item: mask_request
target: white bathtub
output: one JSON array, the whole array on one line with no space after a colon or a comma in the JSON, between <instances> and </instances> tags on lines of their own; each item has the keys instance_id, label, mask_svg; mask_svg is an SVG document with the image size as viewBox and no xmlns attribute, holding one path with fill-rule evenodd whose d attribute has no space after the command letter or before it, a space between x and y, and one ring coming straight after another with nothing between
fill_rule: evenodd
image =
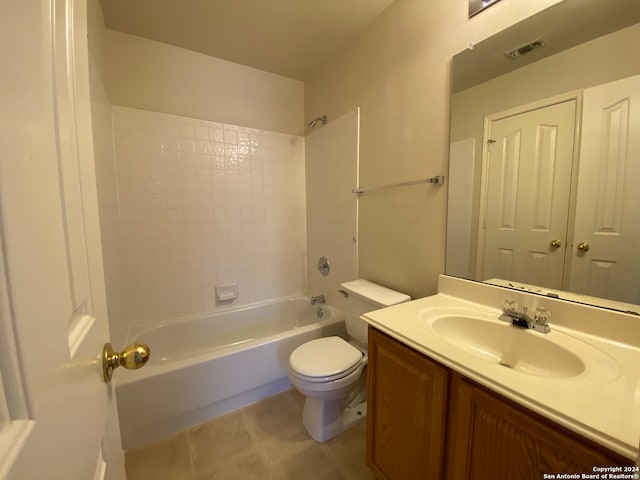
<instances>
[{"instance_id":1,"label":"white bathtub","mask_svg":"<svg viewBox=\"0 0 640 480\"><path fill-rule=\"evenodd\" d=\"M151 349L151 358L144 368L134 371L118 371L116 385L117 401L124 449L129 449L152 441L236 409L292 387L287 377L289 355L298 346L311 339L332 335L346 336L343 314L329 306L311 306L308 297L297 297L254 305L201 318L173 321L133 331L129 336L128 343L136 341L147 343ZM318 308L323 312L322 318L317 317Z\"/></svg>"}]
</instances>

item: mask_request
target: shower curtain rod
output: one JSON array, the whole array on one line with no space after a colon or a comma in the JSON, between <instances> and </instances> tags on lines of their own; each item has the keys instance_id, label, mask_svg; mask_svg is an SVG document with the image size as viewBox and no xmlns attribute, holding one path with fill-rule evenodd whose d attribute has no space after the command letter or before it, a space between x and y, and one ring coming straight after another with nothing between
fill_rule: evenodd
<instances>
[{"instance_id":1,"label":"shower curtain rod","mask_svg":"<svg viewBox=\"0 0 640 480\"><path fill-rule=\"evenodd\" d=\"M366 192L383 189L390 188L407 186L419 184L424 183L428 183L440 186L444 185L444 175L437 175L439 176L430 177L423 179L412 181L389 184L367 187L352 189L352 192L358 194L362 194Z\"/></svg>"}]
</instances>

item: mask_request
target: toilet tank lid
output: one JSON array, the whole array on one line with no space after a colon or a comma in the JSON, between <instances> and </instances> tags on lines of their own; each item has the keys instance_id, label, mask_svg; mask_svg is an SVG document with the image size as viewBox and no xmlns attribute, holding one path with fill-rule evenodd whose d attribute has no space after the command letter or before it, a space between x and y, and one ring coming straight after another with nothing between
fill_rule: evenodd
<instances>
[{"instance_id":1,"label":"toilet tank lid","mask_svg":"<svg viewBox=\"0 0 640 480\"><path fill-rule=\"evenodd\" d=\"M390 289L364 279L358 279L341 284L341 287L346 290L351 294L373 304L383 307L390 306L406 302L411 300L410 296Z\"/></svg>"}]
</instances>

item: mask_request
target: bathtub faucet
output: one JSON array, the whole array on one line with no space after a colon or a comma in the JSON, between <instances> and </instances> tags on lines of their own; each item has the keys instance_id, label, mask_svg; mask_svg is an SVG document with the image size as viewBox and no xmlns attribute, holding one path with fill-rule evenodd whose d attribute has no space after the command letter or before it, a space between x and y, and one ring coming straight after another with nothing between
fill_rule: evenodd
<instances>
[{"instance_id":1,"label":"bathtub faucet","mask_svg":"<svg viewBox=\"0 0 640 480\"><path fill-rule=\"evenodd\" d=\"M310 300L311 305L314 305L320 303L320 304L324 304L325 302L325 296L323 295L318 295L316 296L312 296Z\"/></svg>"}]
</instances>

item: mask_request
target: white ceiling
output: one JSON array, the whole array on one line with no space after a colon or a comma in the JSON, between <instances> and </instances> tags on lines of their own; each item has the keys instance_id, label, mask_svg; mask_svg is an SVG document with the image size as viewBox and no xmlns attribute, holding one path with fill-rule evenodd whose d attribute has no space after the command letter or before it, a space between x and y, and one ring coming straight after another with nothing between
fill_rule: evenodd
<instances>
[{"instance_id":1,"label":"white ceiling","mask_svg":"<svg viewBox=\"0 0 640 480\"><path fill-rule=\"evenodd\" d=\"M301 80L311 73L325 59L331 55L373 21L394 0L326 0L320 1L296 0L101 0L106 27L245 65L266 71Z\"/></svg>"}]
</instances>

